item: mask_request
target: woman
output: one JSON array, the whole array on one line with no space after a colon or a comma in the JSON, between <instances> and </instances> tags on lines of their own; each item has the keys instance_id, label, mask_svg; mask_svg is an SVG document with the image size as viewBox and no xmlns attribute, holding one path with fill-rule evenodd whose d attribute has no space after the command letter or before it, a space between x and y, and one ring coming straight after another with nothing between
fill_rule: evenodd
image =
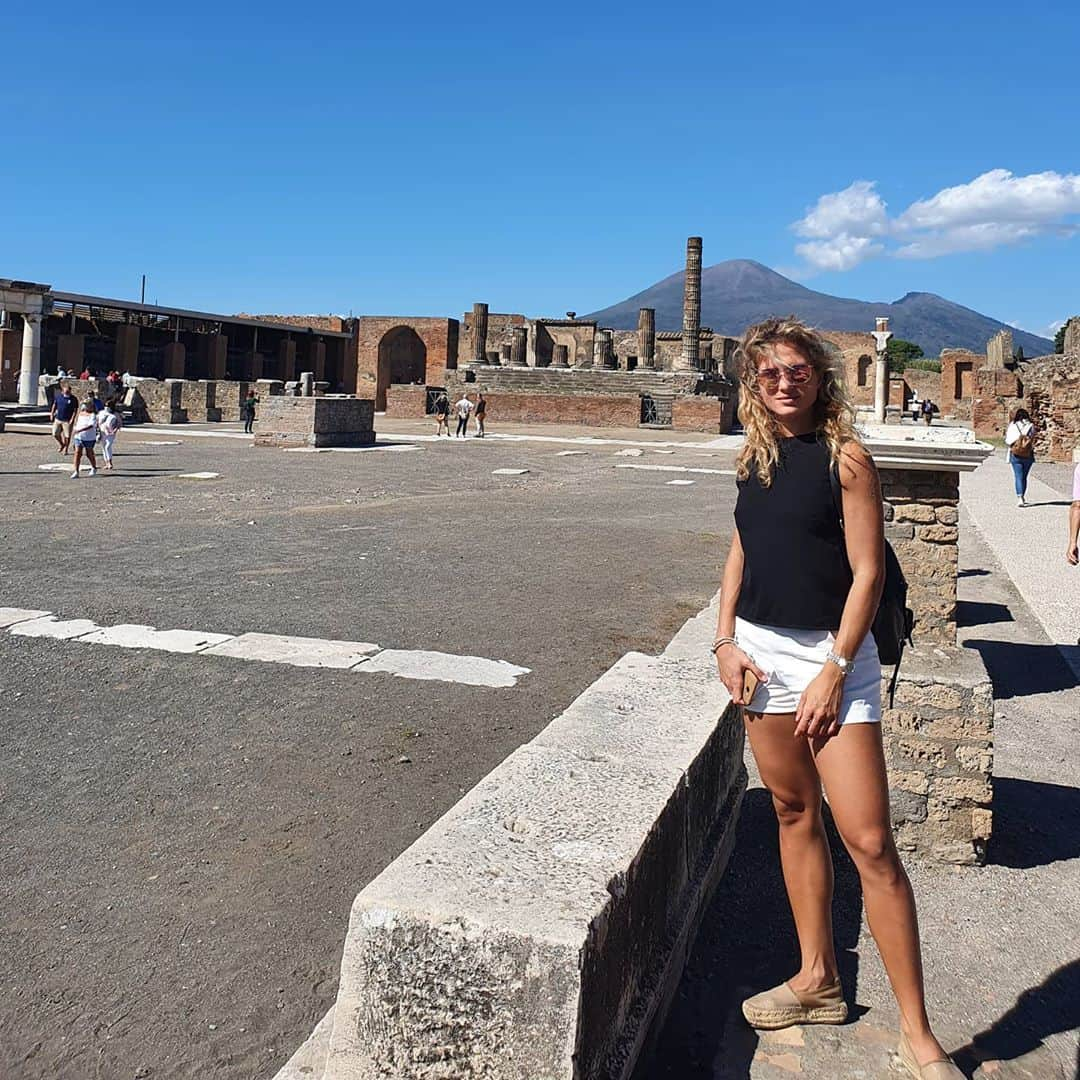
<instances>
[{"instance_id":1,"label":"woman","mask_svg":"<svg viewBox=\"0 0 1080 1080\"><path fill-rule=\"evenodd\" d=\"M1034 452L1035 428L1026 409L1018 407L1014 412L1005 434L1005 442L1007 449L1007 458L1012 468L1014 476L1014 484L1018 507L1026 506L1026 492L1028 475L1035 461Z\"/></svg>"},{"instance_id":2,"label":"woman","mask_svg":"<svg viewBox=\"0 0 1080 1080\"><path fill-rule=\"evenodd\" d=\"M486 400L482 392L479 393L475 408L475 417L478 429L476 436L478 438L483 438L485 433Z\"/></svg>"},{"instance_id":3,"label":"woman","mask_svg":"<svg viewBox=\"0 0 1080 1080\"><path fill-rule=\"evenodd\" d=\"M244 420L244 433L253 433L253 427L256 417L256 407L258 400L253 389L248 391L241 405L241 414Z\"/></svg>"},{"instance_id":4,"label":"woman","mask_svg":"<svg viewBox=\"0 0 1080 1080\"><path fill-rule=\"evenodd\" d=\"M919 940L913 894L892 838L880 724L880 666L870 627L880 599L884 574L883 519L880 487L874 463L855 435L851 412L824 340L795 319L772 319L747 329L740 344L741 381L739 415L747 436L737 464L736 528L724 572L715 653L722 680L740 704L747 673L761 682L746 705L745 722L750 744L779 821L782 868L801 949L801 968L786 983L744 1001L743 1013L753 1027L771 1029L806 1023L842 1023L848 1015L838 976L831 921L833 870L822 817L822 790L827 791L834 821L859 872L868 920L893 986L901 1017L900 1056L913 1076L929 1080L962 1078L931 1031L925 1009ZM844 522L840 520L829 474L838 469Z\"/></svg>"},{"instance_id":5,"label":"woman","mask_svg":"<svg viewBox=\"0 0 1080 1080\"><path fill-rule=\"evenodd\" d=\"M84 452L90 464L89 476L95 476L97 471L94 447L98 437L98 419L92 399L86 399L81 404L73 425L72 438L75 449L71 478L78 479L81 461Z\"/></svg>"},{"instance_id":6,"label":"woman","mask_svg":"<svg viewBox=\"0 0 1080 1080\"><path fill-rule=\"evenodd\" d=\"M98 427L104 462L104 468L108 471L113 471L113 449L116 438L122 426L122 419L114 398L109 398L103 409L98 415Z\"/></svg>"}]
</instances>

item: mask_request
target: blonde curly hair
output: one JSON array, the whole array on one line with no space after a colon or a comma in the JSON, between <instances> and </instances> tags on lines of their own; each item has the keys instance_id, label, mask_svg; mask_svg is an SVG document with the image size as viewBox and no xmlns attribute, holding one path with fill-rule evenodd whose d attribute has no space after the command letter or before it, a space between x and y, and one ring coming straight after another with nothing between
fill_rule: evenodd
<instances>
[{"instance_id":1,"label":"blonde curly hair","mask_svg":"<svg viewBox=\"0 0 1080 1080\"><path fill-rule=\"evenodd\" d=\"M767 319L748 328L741 338L735 354L739 367L740 389L738 413L746 438L736 462L737 479L745 481L753 470L762 486L769 487L779 458L778 430L775 417L762 400L757 379L758 363L763 356L770 356L777 344L784 343L799 352L813 367L819 379L819 388L814 407L815 427L826 443L833 463L838 462L841 448L847 442L859 439L854 426L854 410L846 395L834 352L818 332L793 316Z\"/></svg>"}]
</instances>

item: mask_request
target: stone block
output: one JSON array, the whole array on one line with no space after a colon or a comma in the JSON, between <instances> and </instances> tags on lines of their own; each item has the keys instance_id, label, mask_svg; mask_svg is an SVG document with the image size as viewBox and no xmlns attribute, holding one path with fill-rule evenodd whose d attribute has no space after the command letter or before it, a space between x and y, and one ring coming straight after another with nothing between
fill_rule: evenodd
<instances>
[{"instance_id":1,"label":"stone block","mask_svg":"<svg viewBox=\"0 0 1080 1080\"><path fill-rule=\"evenodd\" d=\"M284 447L299 446L321 447L374 445L374 400L343 396L295 397L276 395L261 399L254 442L256 446Z\"/></svg>"},{"instance_id":2,"label":"stone block","mask_svg":"<svg viewBox=\"0 0 1080 1080\"><path fill-rule=\"evenodd\" d=\"M654 658L630 653L535 739L515 752L360 893L353 908L323 1080L373 1080L377 1077L485 1077L489 1080L563 1080L628 1074L653 1016L662 1009L679 976L703 907L727 859L744 784L741 718L719 685L712 662L699 645L693 656Z\"/></svg>"},{"instance_id":3,"label":"stone block","mask_svg":"<svg viewBox=\"0 0 1080 1080\"><path fill-rule=\"evenodd\" d=\"M162 381L143 379L135 387L131 404L136 413L151 423L168 424L187 423L188 417L182 406L183 385L177 381Z\"/></svg>"},{"instance_id":4,"label":"stone block","mask_svg":"<svg viewBox=\"0 0 1080 1080\"><path fill-rule=\"evenodd\" d=\"M935 521L935 509L931 506L919 502L901 503L894 503L894 520L898 522L930 523Z\"/></svg>"}]
</instances>

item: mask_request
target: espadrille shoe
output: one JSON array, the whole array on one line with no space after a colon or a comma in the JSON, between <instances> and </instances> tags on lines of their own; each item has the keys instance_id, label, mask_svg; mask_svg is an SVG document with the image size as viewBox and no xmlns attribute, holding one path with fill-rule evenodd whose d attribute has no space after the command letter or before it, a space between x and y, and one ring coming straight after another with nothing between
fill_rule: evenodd
<instances>
[{"instance_id":1,"label":"espadrille shoe","mask_svg":"<svg viewBox=\"0 0 1080 1080\"><path fill-rule=\"evenodd\" d=\"M753 1028L764 1030L773 1030L801 1024L841 1024L847 1019L848 1011L839 980L833 984L811 994L797 994L787 982L746 999L742 1006L744 1017Z\"/></svg>"},{"instance_id":2,"label":"espadrille shoe","mask_svg":"<svg viewBox=\"0 0 1080 1080\"><path fill-rule=\"evenodd\" d=\"M899 1047L899 1058L912 1076L919 1080L965 1080L964 1075L956 1065L948 1058L939 1059L920 1066L905 1035L902 1032Z\"/></svg>"}]
</instances>

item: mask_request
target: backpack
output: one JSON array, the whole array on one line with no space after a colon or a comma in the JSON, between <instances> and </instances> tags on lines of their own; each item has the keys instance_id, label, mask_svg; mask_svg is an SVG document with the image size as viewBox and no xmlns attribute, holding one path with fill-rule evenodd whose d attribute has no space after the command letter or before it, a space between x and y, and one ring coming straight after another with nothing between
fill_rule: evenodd
<instances>
[{"instance_id":1,"label":"backpack","mask_svg":"<svg viewBox=\"0 0 1080 1080\"><path fill-rule=\"evenodd\" d=\"M1034 447L1034 428L1032 425L1026 433L1021 432L1018 438L1009 448L1014 457L1027 458L1032 456Z\"/></svg>"},{"instance_id":2,"label":"backpack","mask_svg":"<svg viewBox=\"0 0 1080 1080\"><path fill-rule=\"evenodd\" d=\"M907 604L908 585L892 546L884 540L884 581L881 598L871 627L881 663L895 665L889 686L889 707L892 708L899 668L905 644L913 645L912 636L914 616ZM837 463L830 465L830 482L835 506L843 529L842 490Z\"/></svg>"}]
</instances>

